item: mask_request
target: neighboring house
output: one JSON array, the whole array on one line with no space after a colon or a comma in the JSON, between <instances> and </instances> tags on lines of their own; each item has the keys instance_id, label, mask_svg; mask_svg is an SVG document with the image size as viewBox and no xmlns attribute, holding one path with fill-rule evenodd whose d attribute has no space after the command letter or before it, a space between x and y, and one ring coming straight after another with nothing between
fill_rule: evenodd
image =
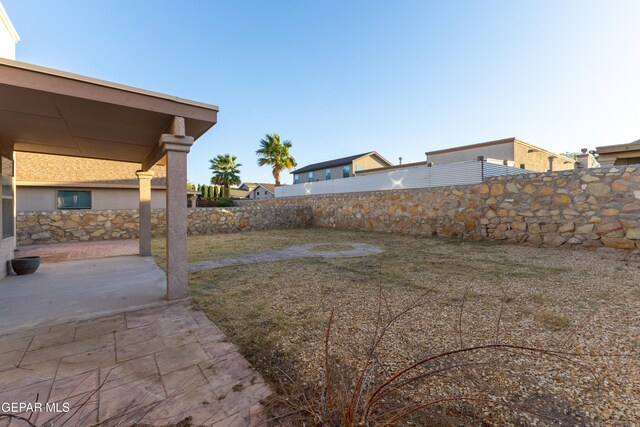
<instances>
[{"instance_id":1,"label":"neighboring house","mask_svg":"<svg viewBox=\"0 0 640 427\"><path fill-rule=\"evenodd\" d=\"M294 176L294 184L343 178L355 176L355 172L370 169L383 167L392 165L390 162L374 151L313 164L297 169L291 172Z\"/></svg>"},{"instance_id":2,"label":"neighboring house","mask_svg":"<svg viewBox=\"0 0 640 427\"><path fill-rule=\"evenodd\" d=\"M245 199L249 193L249 191L241 189L242 188L230 188L229 191L230 195L229 193L231 199Z\"/></svg>"},{"instance_id":3,"label":"neighboring house","mask_svg":"<svg viewBox=\"0 0 640 427\"><path fill-rule=\"evenodd\" d=\"M0 2L0 57L16 60L16 44L20 39L5 10Z\"/></svg>"},{"instance_id":4,"label":"neighboring house","mask_svg":"<svg viewBox=\"0 0 640 427\"><path fill-rule=\"evenodd\" d=\"M551 170L570 170L574 168L575 160L523 141L516 138L508 138L493 141L426 152L428 162L435 164L442 164L476 160L481 156L487 159L500 159L507 165L536 172L543 172Z\"/></svg>"},{"instance_id":5,"label":"neighboring house","mask_svg":"<svg viewBox=\"0 0 640 427\"><path fill-rule=\"evenodd\" d=\"M638 140L627 144L623 144L595 147L598 154L597 161L602 166L618 166L640 164L640 140Z\"/></svg>"},{"instance_id":6,"label":"neighboring house","mask_svg":"<svg viewBox=\"0 0 640 427\"><path fill-rule=\"evenodd\" d=\"M253 200L270 199L275 197L275 184L257 183L255 187L250 191L246 198Z\"/></svg>"},{"instance_id":7,"label":"neighboring house","mask_svg":"<svg viewBox=\"0 0 640 427\"><path fill-rule=\"evenodd\" d=\"M139 209L139 185L136 173L141 165L134 163L22 152L16 152L16 211L49 211L69 209ZM166 208L166 175L164 166L156 165L151 169L154 173L151 183L151 208Z\"/></svg>"},{"instance_id":8,"label":"neighboring house","mask_svg":"<svg viewBox=\"0 0 640 427\"><path fill-rule=\"evenodd\" d=\"M238 186L237 189L248 191L252 191L258 184L259 183L244 182Z\"/></svg>"}]
</instances>

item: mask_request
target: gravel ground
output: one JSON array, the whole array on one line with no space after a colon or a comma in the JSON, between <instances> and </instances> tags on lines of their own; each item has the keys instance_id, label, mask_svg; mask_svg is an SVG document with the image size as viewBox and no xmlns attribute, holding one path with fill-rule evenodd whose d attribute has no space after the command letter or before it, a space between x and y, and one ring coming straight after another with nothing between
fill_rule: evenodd
<instances>
[{"instance_id":1,"label":"gravel ground","mask_svg":"<svg viewBox=\"0 0 640 427\"><path fill-rule=\"evenodd\" d=\"M282 384L281 394L304 389L311 400L323 382L324 338L331 310L335 312L330 341L332 371L348 383L357 376L379 321L389 319L407 307L416 305L391 326L377 350L375 372L369 387L374 387L399 368L428 356L465 347L498 343L582 354L561 357L504 348L483 350L447 357L424 366L419 374L456 366L390 393L371 418L376 425L389 418L394 408L452 397L471 397L483 400L443 402L404 420L402 424L467 425L547 425L636 425L640 417L640 262L618 254L538 248L399 235L311 228L189 238L191 261L216 258L310 242L340 245L353 241L381 246L383 253L362 258L340 259L305 259L231 267L190 274L191 295L212 320L222 328L260 372L277 385ZM292 397L288 406L304 405ZM154 250L161 250L162 242L155 241Z\"/></svg>"}]
</instances>

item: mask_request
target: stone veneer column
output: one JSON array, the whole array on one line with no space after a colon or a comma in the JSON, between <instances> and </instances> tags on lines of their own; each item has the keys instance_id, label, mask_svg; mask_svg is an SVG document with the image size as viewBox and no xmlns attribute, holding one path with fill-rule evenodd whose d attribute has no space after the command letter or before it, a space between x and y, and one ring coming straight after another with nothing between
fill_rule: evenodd
<instances>
[{"instance_id":1,"label":"stone veneer column","mask_svg":"<svg viewBox=\"0 0 640 427\"><path fill-rule=\"evenodd\" d=\"M141 170L136 172L139 182L139 252L140 256L151 256L151 182L154 172Z\"/></svg>"},{"instance_id":2,"label":"stone veneer column","mask_svg":"<svg viewBox=\"0 0 640 427\"><path fill-rule=\"evenodd\" d=\"M193 142L193 137L163 134L160 139L160 144L166 156L166 212L167 284L167 299L184 298L187 294L188 267L187 254L187 202L186 198L187 180L187 155Z\"/></svg>"}]
</instances>

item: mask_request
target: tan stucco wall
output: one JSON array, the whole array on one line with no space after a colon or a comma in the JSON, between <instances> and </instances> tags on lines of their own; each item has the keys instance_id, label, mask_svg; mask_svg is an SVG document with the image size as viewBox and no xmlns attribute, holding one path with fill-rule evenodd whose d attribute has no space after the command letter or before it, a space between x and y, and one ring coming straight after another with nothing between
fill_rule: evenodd
<instances>
[{"instance_id":1,"label":"tan stucco wall","mask_svg":"<svg viewBox=\"0 0 640 427\"><path fill-rule=\"evenodd\" d=\"M2 4L0 2L0 57L15 60L16 58L16 39L13 37L18 35L17 34Z\"/></svg>"},{"instance_id":2,"label":"tan stucco wall","mask_svg":"<svg viewBox=\"0 0 640 427\"><path fill-rule=\"evenodd\" d=\"M0 23L0 57L15 60L15 43L13 39L1 21Z\"/></svg>"},{"instance_id":3,"label":"tan stucco wall","mask_svg":"<svg viewBox=\"0 0 640 427\"><path fill-rule=\"evenodd\" d=\"M437 164L442 164L475 160L480 156L490 159L513 161L514 167L519 168L521 164L525 165L525 169L536 172L546 172L549 168L549 156L556 156L553 165L553 170L572 170L574 167L574 161L563 163L569 160L552 152L523 142L518 140L491 145L475 147L437 154L432 154L428 155L428 161Z\"/></svg>"},{"instance_id":4,"label":"tan stucco wall","mask_svg":"<svg viewBox=\"0 0 640 427\"><path fill-rule=\"evenodd\" d=\"M41 154L34 153L16 152L16 181L41 182L88 182L139 185L135 172L140 169L140 164L133 163L113 161ZM164 166L157 165L150 169L155 173L151 185L166 185L166 170Z\"/></svg>"},{"instance_id":5,"label":"tan stucco wall","mask_svg":"<svg viewBox=\"0 0 640 427\"><path fill-rule=\"evenodd\" d=\"M437 165L458 162L476 160L480 156L487 158L514 161L514 142L507 142L505 143L488 146L464 149L444 153L428 155L427 160Z\"/></svg>"},{"instance_id":6,"label":"tan stucco wall","mask_svg":"<svg viewBox=\"0 0 640 427\"><path fill-rule=\"evenodd\" d=\"M93 188L85 188L79 187L75 188L49 187L17 187L17 195L16 199L17 211L56 211L56 200L57 190L87 190L92 192L92 210L121 209L138 209L139 205L139 191L136 189L115 189ZM156 209L165 208L166 205L165 190L152 190L151 208Z\"/></svg>"},{"instance_id":7,"label":"tan stucco wall","mask_svg":"<svg viewBox=\"0 0 640 427\"><path fill-rule=\"evenodd\" d=\"M542 172L549 170L549 162L548 158L553 155L557 156L553 162L553 171L572 170L575 162L560 156L550 151L534 148L539 151L527 152L533 147L530 145L521 143L520 141L516 141L514 148L514 159L515 167L520 167L520 164L524 164L526 169L531 171ZM568 164L564 162L568 160Z\"/></svg>"},{"instance_id":8,"label":"tan stucco wall","mask_svg":"<svg viewBox=\"0 0 640 427\"><path fill-rule=\"evenodd\" d=\"M382 161L376 156L366 156L364 157L353 161L352 166L352 173L357 170L357 166L363 166L363 170L378 168L388 166L388 164Z\"/></svg>"}]
</instances>

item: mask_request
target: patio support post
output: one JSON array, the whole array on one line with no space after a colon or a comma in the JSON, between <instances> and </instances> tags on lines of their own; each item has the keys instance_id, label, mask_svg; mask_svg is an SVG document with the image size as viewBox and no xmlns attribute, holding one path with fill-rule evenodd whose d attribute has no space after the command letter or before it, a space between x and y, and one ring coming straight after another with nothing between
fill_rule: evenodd
<instances>
[{"instance_id":1,"label":"patio support post","mask_svg":"<svg viewBox=\"0 0 640 427\"><path fill-rule=\"evenodd\" d=\"M166 157L166 235L167 241L166 245L167 251L167 300L186 297L187 293L188 266L187 257L187 201L186 197L187 183L187 155L195 138L184 135L184 118L176 117L171 128L172 134L163 134L160 139L160 145Z\"/></svg>"},{"instance_id":2,"label":"patio support post","mask_svg":"<svg viewBox=\"0 0 640 427\"><path fill-rule=\"evenodd\" d=\"M136 172L139 182L139 256L151 256L151 182L154 172L141 170Z\"/></svg>"}]
</instances>

